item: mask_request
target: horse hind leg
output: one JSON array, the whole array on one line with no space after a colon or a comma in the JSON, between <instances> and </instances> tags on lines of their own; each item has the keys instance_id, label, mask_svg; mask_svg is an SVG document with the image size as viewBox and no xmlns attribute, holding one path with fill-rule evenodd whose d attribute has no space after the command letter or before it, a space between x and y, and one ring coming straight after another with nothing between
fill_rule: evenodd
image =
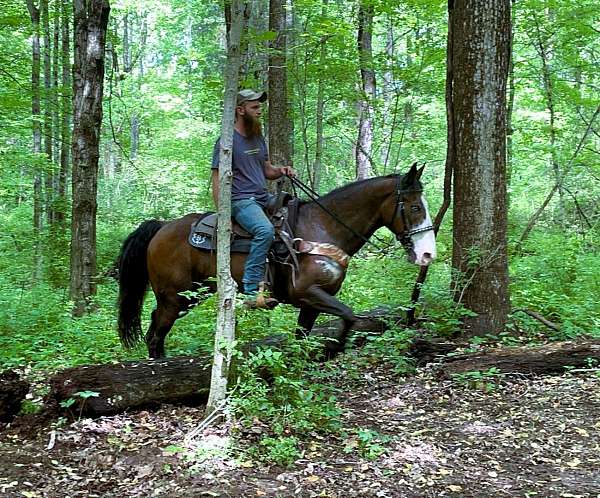
<instances>
[{"instance_id":1,"label":"horse hind leg","mask_svg":"<svg viewBox=\"0 0 600 498\"><path fill-rule=\"evenodd\" d=\"M165 339L172 327L175 321L180 315L180 308L178 304L174 303L157 302L157 307L152 313L151 323L146 336L146 342L148 349L149 358L161 358L165 356Z\"/></svg>"}]
</instances>

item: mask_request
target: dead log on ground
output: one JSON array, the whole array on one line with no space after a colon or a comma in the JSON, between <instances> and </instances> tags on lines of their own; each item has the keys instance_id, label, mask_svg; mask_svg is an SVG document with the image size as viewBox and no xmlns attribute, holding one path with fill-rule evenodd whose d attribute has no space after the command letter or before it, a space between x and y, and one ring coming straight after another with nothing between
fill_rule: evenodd
<instances>
[{"instance_id":1,"label":"dead log on ground","mask_svg":"<svg viewBox=\"0 0 600 498\"><path fill-rule=\"evenodd\" d=\"M470 353L453 356L445 357L439 371L440 376L448 378L453 375L473 371L485 372L493 368L502 373L534 374L540 375L566 372L568 368L587 368L600 365L600 341L569 341L553 343L537 347L523 347L496 349L480 353Z\"/></svg>"},{"instance_id":2,"label":"dead log on ground","mask_svg":"<svg viewBox=\"0 0 600 498\"><path fill-rule=\"evenodd\" d=\"M210 385L212 353L194 357L175 357L156 360L144 360L110 364L82 366L68 369L57 374L50 379L50 391L46 399L47 409L61 412L69 411L74 416L82 415L94 417L119 413L128 410L152 407L168 403L172 404L199 405L206 401ZM356 330L368 330L374 333L381 333L387 329L388 320L398 320L397 316L386 315L383 311L378 310L370 314L361 316L356 323ZM267 347L277 349L283 347L287 339L285 335L275 335L246 345L242 352L246 354ZM341 320L333 320L313 329L311 336L333 339L339 338L342 330ZM69 407L61 407L60 402L72 403Z\"/></svg>"},{"instance_id":3,"label":"dead log on ground","mask_svg":"<svg viewBox=\"0 0 600 498\"><path fill-rule=\"evenodd\" d=\"M22 380L16 372L9 370L0 373L0 422L11 422L14 416L19 412L22 402L29 391L30 385L26 381Z\"/></svg>"}]
</instances>

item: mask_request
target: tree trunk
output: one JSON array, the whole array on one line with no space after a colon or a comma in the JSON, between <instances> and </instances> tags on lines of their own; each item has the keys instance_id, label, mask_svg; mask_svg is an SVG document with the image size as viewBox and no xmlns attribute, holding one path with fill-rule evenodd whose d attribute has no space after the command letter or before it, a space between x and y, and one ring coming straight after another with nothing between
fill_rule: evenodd
<instances>
[{"instance_id":1,"label":"tree trunk","mask_svg":"<svg viewBox=\"0 0 600 498\"><path fill-rule=\"evenodd\" d=\"M277 33L275 40L271 43L269 59L269 83L268 87L269 107L268 125L269 141L269 151L271 162L276 166L292 165L291 148L291 135L290 120L288 108L287 81L287 63L286 52L287 48L286 35L286 17L285 0L270 0L269 23L269 30Z\"/></svg>"},{"instance_id":2,"label":"tree trunk","mask_svg":"<svg viewBox=\"0 0 600 498\"><path fill-rule=\"evenodd\" d=\"M572 368L590 368L590 363L595 364L600 360L600 341L583 341L581 342L563 342L553 343L533 348L528 346L524 347L495 349L481 353L462 354L444 358L440 371L441 376L448 377L465 372L480 372L484 374L492 369L497 373L516 374L535 374L539 375L557 373L564 373Z\"/></svg>"},{"instance_id":3,"label":"tree trunk","mask_svg":"<svg viewBox=\"0 0 600 498\"><path fill-rule=\"evenodd\" d=\"M557 141L556 116L554 88L553 76L551 66L551 54L552 50L550 44L541 32L537 15L534 14L535 18L536 35L537 37L536 41L538 52L542 65L542 76L544 95L549 116L549 133L550 151L551 167L558 190L559 197L558 208L558 222L561 226L565 220L564 193L562 183L560 180L561 174L558 156Z\"/></svg>"},{"instance_id":4,"label":"tree trunk","mask_svg":"<svg viewBox=\"0 0 600 498\"><path fill-rule=\"evenodd\" d=\"M164 403L176 403L196 405L206 402L209 390L213 389L210 366L213 358L209 353L196 357L180 357L134 361L112 364L81 366L61 371L50 379L50 391L45 402L60 411L59 403L72 398L76 403L69 408L74 415L97 416L110 415L133 409L157 406ZM398 321L399 317L388 310L381 309L360 316L352 327L353 331L369 332L369 335L380 334L389 329L389 324ZM274 335L244 345L240 351L245 355L266 347L280 350L287 341L286 335ZM344 329L342 320L336 319L313 329L311 336L330 338L336 340L340 338ZM75 393L89 391L100 394L83 400Z\"/></svg>"},{"instance_id":5,"label":"tree trunk","mask_svg":"<svg viewBox=\"0 0 600 498\"><path fill-rule=\"evenodd\" d=\"M231 216L232 154L235 110L241 57L240 41L246 24L244 12L245 4L244 0L231 0L231 22L228 43L227 59L224 76L225 90L220 143L219 172L218 224L217 239L217 286L219 303L209 397L205 414L209 416L221 408L227 397L227 386L235 338L235 313L236 285L231 274L230 255Z\"/></svg>"},{"instance_id":6,"label":"tree trunk","mask_svg":"<svg viewBox=\"0 0 600 498\"><path fill-rule=\"evenodd\" d=\"M62 22L61 37L61 43L62 47L61 54L62 75L61 96L61 134L60 167L57 192L58 202L56 213L56 219L57 223L63 224L65 219L67 204L67 182L69 175L71 136L70 127L72 107L71 102L71 76L70 53L70 19L68 3L63 1L61 11Z\"/></svg>"},{"instance_id":7,"label":"tree trunk","mask_svg":"<svg viewBox=\"0 0 600 498\"><path fill-rule=\"evenodd\" d=\"M509 309L507 249L506 234L507 215L505 165L506 117L506 84L510 51L510 0L493 0L484 3L467 0L450 1L449 20L453 38L452 59L453 72L452 101L454 116L452 143L455 147L453 224L454 228L453 267L456 271L453 283L456 299L478 315L465 319L465 331L475 336L503 331Z\"/></svg>"},{"instance_id":8,"label":"tree trunk","mask_svg":"<svg viewBox=\"0 0 600 498\"><path fill-rule=\"evenodd\" d=\"M110 8L108 0L74 0L74 35L75 55L73 75L73 156L72 193L71 264L70 297L74 302L73 316L81 316L89 309L90 299L96 292L96 234L97 182L100 134L102 119L102 106L106 33Z\"/></svg>"},{"instance_id":9,"label":"tree trunk","mask_svg":"<svg viewBox=\"0 0 600 498\"><path fill-rule=\"evenodd\" d=\"M32 74L31 78L32 98L32 115L33 153L37 155L41 153L42 148L41 129L40 84L40 11L35 5L33 0L27 0L27 5L31 18L33 31L32 42ZM42 178L40 166L36 165L34 173L33 226L35 237L35 244L32 279L34 283L39 281L41 277L42 258L41 249L42 211Z\"/></svg>"},{"instance_id":10,"label":"tree trunk","mask_svg":"<svg viewBox=\"0 0 600 498\"><path fill-rule=\"evenodd\" d=\"M325 78L322 71L319 71L317 91L316 114L316 130L315 153L311 176L310 177L312 189L319 193L322 174L323 162L324 131L323 126L325 102L324 100ZM327 36L322 36L320 41L319 58L319 67L323 68L327 58L326 42ZM327 11L327 6L328 0L323 0L321 16L325 18Z\"/></svg>"},{"instance_id":11,"label":"tree trunk","mask_svg":"<svg viewBox=\"0 0 600 498\"><path fill-rule=\"evenodd\" d=\"M53 140L52 117L52 90L51 67L51 54L50 31L48 0L41 0L40 7L42 23L43 41L43 54L44 92L43 96L44 108L44 120L43 127L44 147L47 163L44 174L45 204L44 209L47 223L50 227L53 221L52 216L53 192Z\"/></svg>"},{"instance_id":12,"label":"tree trunk","mask_svg":"<svg viewBox=\"0 0 600 498\"><path fill-rule=\"evenodd\" d=\"M361 79L361 97L358 104L359 114L358 136L356 150L356 176L357 180L368 178L373 175L372 153L373 133L373 102L376 96L375 79L375 73L373 68L372 45L372 34L374 9L373 4L367 0L359 0L358 29L358 49Z\"/></svg>"},{"instance_id":13,"label":"tree trunk","mask_svg":"<svg viewBox=\"0 0 600 498\"><path fill-rule=\"evenodd\" d=\"M447 149L445 165L444 185L443 194L443 201L435 218L433 224L435 234L437 237L442 222L445 215L450 206L452 197L452 182L455 166L456 150L454 125L455 121L454 115L453 98L454 69L453 64L454 39L452 26L450 23L447 38L447 45L445 93L447 125ZM421 266L411 294L411 306L407 311L407 321L408 325L412 325L416 322L415 313L416 305L419 299L421 289L426 279L430 266Z\"/></svg>"}]
</instances>

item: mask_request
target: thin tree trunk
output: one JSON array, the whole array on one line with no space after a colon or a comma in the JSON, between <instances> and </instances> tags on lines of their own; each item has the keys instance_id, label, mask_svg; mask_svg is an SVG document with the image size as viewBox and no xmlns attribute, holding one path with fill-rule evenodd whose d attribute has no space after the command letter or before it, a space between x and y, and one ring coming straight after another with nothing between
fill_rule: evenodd
<instances>
[{"instance_id":1,"label":"thin tree trunk","mask_svg":"<svg viewBox=\"0 0 600 498\"><path fill-rule=\"evenodd\" d=\"M41 0L40 7L42 24L43 42L43 54L44 92L43 96L44 106L44 121L43 126L44 148L47 160L47 166L44 174L45 204L44 208L48 225L52 225L53 181L53 170L52 166L53 156L52 104L51 51L50 34L49 13L48 0Z\"/></svg>"},{"instance_id":2,"label":"thin tree trunk","mask_svg":"<svg viewBox=\"0 0 600 498\"><path fill-rule=\"evenodd\" d=\"M55 166L59 164L60 158L60 134L59 99L59 94L60 46L60 2L55 1L53 5L54 18L53 19L53 33L52 56L52 107L53 151L53 162ZM58 177L55 173L54 178L53 191L56 195L58 184ZM52 206L53 214L52 218L55 219L55 206Z\"/></svg>"},{"instance_id":3,"label":"thin tree trunk","mask_svg":"<svg viewBox=\"0 0 600 498\"><path fill-rule=\"evenodd\" d=\"M363 179L373 175L372 153L373 133L373 102L375 98L375 73L373 68L372 49L372 35L374 8L372 3L363 0L359 0L358 29L358 49L361 78L361 97L358 104L359 108L359 116L358 137L356 149L356 179Z\"/></svg>"},{"instance_id":4,"label":"thin tree trunk","mask_svg":"<svg viewBox=\"0 0 600 498\"><path fill-rule=\"evenodd\" d=\"M231 21L228 42L227 60L224 77L225 85L224 104L220 142L219 173L217 272L217 286L219 303L210 389L205 415L210 416L226 402L227 386L235 336L235 307L236 285L231 275L230 260L231 212L232 157L234 119L241 57L240 41L246 22L244 0L232 0L230 4Z\"/></svg>"},{"instance_id":5,"label":"thin tree trunk","mask_svg":"<svg viewBox=\"0 0 600 498\"><path fill-rule=\"evenodd\" d=\"M446 70L446 83L445 94L447 125L447 148L444 180L443 201L433 223L434 231L436 237L444 217L451 203L452 197L452 179L455 166L456 149L454 123L455 125L453 98L454 71L453 64L454 40L452 23L448 24L447 45ZM415 313L416 305L419 299L422 286L425 282L430 266L421 266L411 296L411 306L407 311L407 322L410 326L416 322Z\"/></svg>"},{"instance_id":6,"label":"thin tree trunk","mask_svg":"<svg viewBox=\"0 0 600 498\"><path fill-rule=\"evenodd\" d=\"M318 78L316 112L316 130L315 153L311 183L314 190L318 192L320 187L323 164L322 166L323 156L324 134L323 124L325 103L324 98L325 78L320 70ZM326 61L327 55L326 44L327 36L322 36L320 41L319 58L319 67L323 67ZM326 17L328 0L323 0L321 14L324 19Z\"/></svg>"},{"instance_id":7,"label":"thin tree trunk","mask_svg":"<svg viewBox=\"0 0 600 498\"><path fill-rule=\"evenodd\" d=\"M514 46L513 44L515 28L514 21L511 27L511 49L509 65L508 87L508 94L506 136L506 176L507 186L511 185L513 169L513 132L514 132L512 123L513 119L513 112L516 89L515 88L514 57ZM515 0L511 0L511 18L514 19L514 8ZM507 205L510 206L510 195L507 188Z\"/></svg>"},{"instance_id":8,"label":"thin tree trunk","mask_svg":"<svg viewBox=\"0 0 600 498\"><path fill-rule=\"evenodd\" d=\"M551 48L546 45L546 41L540 30L539 23L536 14L534 18L536 29L537 40L536 40L538 51L542 64L542 79L546 104L549 114L549 133L550 147L551 165L559 195L559 207L558 223L562 224L565 219L564 196L562 184L559 180L561 176L560 167L558 158L557 147L556 112L555 105L554 86L552 72L550 65L551 52Z\"/></svg>"},{"instance_id":9,"label":"thin tree trunk","mask_svg":"<svg viewBox=\"0 0 600 498\"><path fill-rule=\"evenodd\" d=\"M269 150L271 161L276 166L292 165L291 148L291 132L288 105L287 84L287 60L286 56L287 44L286 38L287 34L285 0L270 0L269 25L269 30L278 34L272 43L269 59L269 89L268 93L269 101L268 129L269 135Z\"/></svg>"},{"instance_id":10,"label":"thin tree trunk","mask_svg":"<svg viewBox=\"0 0 600 498\"><path fill-rule=\"evenodd\" d=\"M32 96L32 118L33 154L40 154L42 150L41 129L40 84L40 9L34 5L34 0L27 0L27 5L30 15L33 29L32 44L32 74L31 78ZM36 164L34 173L33 226L36 238L34 255L32 280L35 284L41 277L41 267L42 263L40 235L42 228L42 180L40 168Z\"/></svg>"},{"instance_id":11,"label":"thin tree trunk","mask_svg":"<svg viewBox=\"0 0 600 498\"><path fill-rule=\"evenodd\" d=\"M96 233L97 183L100 133L102 120L102 105L106 33L110 9L108 0L74 0L74 34L75 56L73 76L73 104L74 108L72 193L71 262L70 296L74 303L73 315L80 316L90 309L90 299L96 294Z\"/></svg>"},{"instance_id":12,"label":"thin tree trunk","mask_svg":"<svg viewBox=\"0 0 600 498\"><path fill-rule=\"evenodd\" d=\"M61 53L62 77L61 98L61 112L62 116L61 125L60 171L59 176L57 193L58 199L58 206L56 214L56 219L58 223L64 223L67 206L67 182L69 175L70 154L71 138L70 127L72 107L71 102L71 76L70 53L70 25L71 19L69 13L69 4L64 1L61 5L62 26L61 39L62 50Z\"/></svg>"},{"instance_id":13,"label":"thin tree trunk","mask_svg":"<svg viewBox=\"0 0 600 498\"><path fill-rule=\"evenodd\" d=\"M388 17L387 36L385 52L386 52L387 65L383 77L383 87L382 91L383 107L382 117L380 127L381 129L388 138L383 140L380 153L380 161L383 166L384 173L387 168L387 164L392 141L394 124L389 122L390 112L394 101L393 96L395 94L393 86L393 76L392 67L394 63L394 25L391 13Z\"/></svg>"},{"instance_id":14,"label":"thin tree trunk","mask_svg":"<svg viewBox=\"0 0 600 498\"><path fill-rule=\"evenodd\" d=\"M465 319L465 329L471 336L503 331L510 307L508 288L506 178L505 174L506 108L506 85L510 52L510 38L511 28L509 0L492 0L485 2L470 0L458 0L451 3L449 20L453 38L452 60L453 76L452 96L454 119L453 123L455 154L454 162L453 257L455 299L478 315Z\"/></svg>"}]
</instances>

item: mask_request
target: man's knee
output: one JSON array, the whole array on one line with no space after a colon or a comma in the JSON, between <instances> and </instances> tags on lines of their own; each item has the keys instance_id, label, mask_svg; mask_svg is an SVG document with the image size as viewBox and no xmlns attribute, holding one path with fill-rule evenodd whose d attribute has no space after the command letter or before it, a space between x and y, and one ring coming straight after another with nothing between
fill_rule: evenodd
<instances>
[{"instance_id":1,"label":"man's knee","mask_svg":"<svg viewBox=\"0 0 600 498\"><path fill-rule=\"evenodd\" d=\"M274 228L272 224L268 224L262 225L256 230L255 237L264 240L273 241L274 239L275 232Z\"/></svg>"}]
</instances>

